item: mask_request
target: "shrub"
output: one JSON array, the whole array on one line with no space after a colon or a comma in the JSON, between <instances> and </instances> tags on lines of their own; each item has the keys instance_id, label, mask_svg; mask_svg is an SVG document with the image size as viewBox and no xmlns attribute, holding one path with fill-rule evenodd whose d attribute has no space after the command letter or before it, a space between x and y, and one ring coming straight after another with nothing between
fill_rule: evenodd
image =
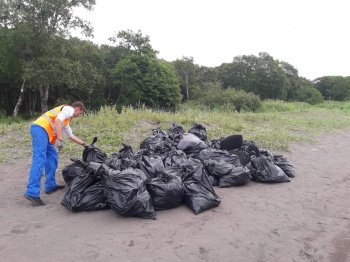
<instances>
[{"instance_id":1,"label":"shrub","mask_svg":"<svg viewBox=\"0 0 350 262\"><path fill-rule=\"evenodd\" d=\"M257 111L261 106L261 102L260 98L256 95L252 93L248 93L242 90L238 90L231 88L223 89L216 85L212 85L207 90L202 92L198 99L199 102L212 109L215 108L221 108L226 110L228 109L232 109L239 112L244 111Z\"/></svg>"},{"instance_id":2,"label":"shrub","mask_svg":"<svg viewBox=\"0 0 350 262\"><path fill-rule=\"evenodd\" d=\"M312 105L316 104L321 103L325 100L324 99L320 91L313 87L309 86L301 86L297 92L297 100L302 102L306 102Z\"/></svg>"}]
</instances>

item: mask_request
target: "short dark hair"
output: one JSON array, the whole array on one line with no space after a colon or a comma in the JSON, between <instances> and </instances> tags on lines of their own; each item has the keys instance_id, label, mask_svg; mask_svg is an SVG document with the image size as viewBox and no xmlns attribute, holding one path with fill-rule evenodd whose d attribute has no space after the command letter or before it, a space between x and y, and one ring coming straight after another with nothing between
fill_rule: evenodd
<instances>
[{"instance_id":1,"label":"short dark hair","mask_svg":"<svg viewBox=\"0 0 350 262\"><path fill-rule=\"evenodd\" d=\"M76 102L75 102L71 105L73 108L77 108L77 107L84 111L86 110L84 104L82 102L78 101Z\"/></svg>"}]
</instances>

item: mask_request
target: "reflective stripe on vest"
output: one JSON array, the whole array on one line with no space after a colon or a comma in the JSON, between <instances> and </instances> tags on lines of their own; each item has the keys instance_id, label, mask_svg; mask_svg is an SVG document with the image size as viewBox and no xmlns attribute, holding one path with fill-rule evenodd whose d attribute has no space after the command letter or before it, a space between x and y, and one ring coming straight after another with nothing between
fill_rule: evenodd
<instances>
[{"instance_id":1,"label":"reflective stripe on vest","mask_svg":"<svg viewBox=\"0 0 350 262\"><path fill-rule=\"evenodd\" d=\"M49 122L53 130L55 137L57 134L55 125L52 120L51 117L50 117L45 113L41 116L44 117L49 121ZM60 113L54 109L51 110L47 112L49 112L53 114L57 117L57 115ZM65 126L63 122L62 125L63 123L63 127ZM62 110L62 107L61 108Z\"/></svg>"},{"instance_id":2,"label":"reflective stripe on vest","mask_svg":"<svg viewBox=\"0 0 350 262\"><path fill-rule=\"evenodd\" d=\"M56 142L57 136L56 128L54 122L57 116L60 112L63 106L68 106L66 105L61 105L45 113L37 119L34 123L39 125L45 129L48 135L48 138L50 142L54 144ZM62 122L62 129L69 124L69 123L71 119L69 118L63 121Z\"/></svg>"}]
</instances>

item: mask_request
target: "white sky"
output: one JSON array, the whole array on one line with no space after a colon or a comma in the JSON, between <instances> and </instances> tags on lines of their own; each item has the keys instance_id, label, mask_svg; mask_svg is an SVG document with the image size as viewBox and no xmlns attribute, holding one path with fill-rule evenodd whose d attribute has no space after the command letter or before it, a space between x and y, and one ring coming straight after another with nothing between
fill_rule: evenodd
<instances>
[{"instance_id":1,"label":"white sky","mask_svg":"<svg viewBox=\"0 0 350 262\"><path fill-rule=\"evenodd\" d=\"M184 56L193 57L195 64L212 67L220 65L225 62L232 62L233 57L243 55L256 55L260 52L267 52L275 59L287 62L299 70L299 75L312 80L318 77L331 75L350 76L350 0L344 0L233 0L145 0L97 0L93 11L78 10L75 14L91 22L94 29L95 39L89 39L97 44L113 44L107 40L121 30L141 31L144 36L149 35L152 48L160 52L158 57L170 61L180 59ZM80 34L73 34L82 38Z\"/></svg>"}]
</instances>

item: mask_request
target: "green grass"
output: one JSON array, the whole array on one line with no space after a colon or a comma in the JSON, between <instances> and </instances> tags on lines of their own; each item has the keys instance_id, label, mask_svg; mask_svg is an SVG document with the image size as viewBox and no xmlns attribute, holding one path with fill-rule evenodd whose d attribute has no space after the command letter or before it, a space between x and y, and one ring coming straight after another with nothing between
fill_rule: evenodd
<instances>
[{"instance_id":1,"label":"green grass","mask_svg":"<svg viewBox=\"0 0 350 262\"><path fill-rule=\"evenodd\" d=\"M84 116L72 120L71 124L74 134L87 143L91 143L94 136L99 137L96 146L108 154L120 150L123 143L131 144L135 152L139 149L139 143L152 134L152 128L168 129L174 121L188 131L194 123L200 123L206 127L209 139L214 139L233 134L242 134L245 140L253 140L261 147L274 151L288 151L293 142L307 142L311 143L324 133L343 129L350 126L350 102L336 102L328 101L318 105L311 105L304 103L289 103L278 101L264 101L261 110L255 113L249 112L228 112L217 110L209 110L202 106L198 107L183 104L176 113L160 111L155 111L148 109L139 109L125 108L119 113L112 107L102 107L99 112L87 112ZM19 158L18 153L27 156L31 154L31 138L29 132L30 121L17 121L9 124L5 123L0 124L0 162L5 162L12 158ZM81 157L82 147L65 139L65 149L60 154L60 158Z\"/></svg>"}]
</instances>

